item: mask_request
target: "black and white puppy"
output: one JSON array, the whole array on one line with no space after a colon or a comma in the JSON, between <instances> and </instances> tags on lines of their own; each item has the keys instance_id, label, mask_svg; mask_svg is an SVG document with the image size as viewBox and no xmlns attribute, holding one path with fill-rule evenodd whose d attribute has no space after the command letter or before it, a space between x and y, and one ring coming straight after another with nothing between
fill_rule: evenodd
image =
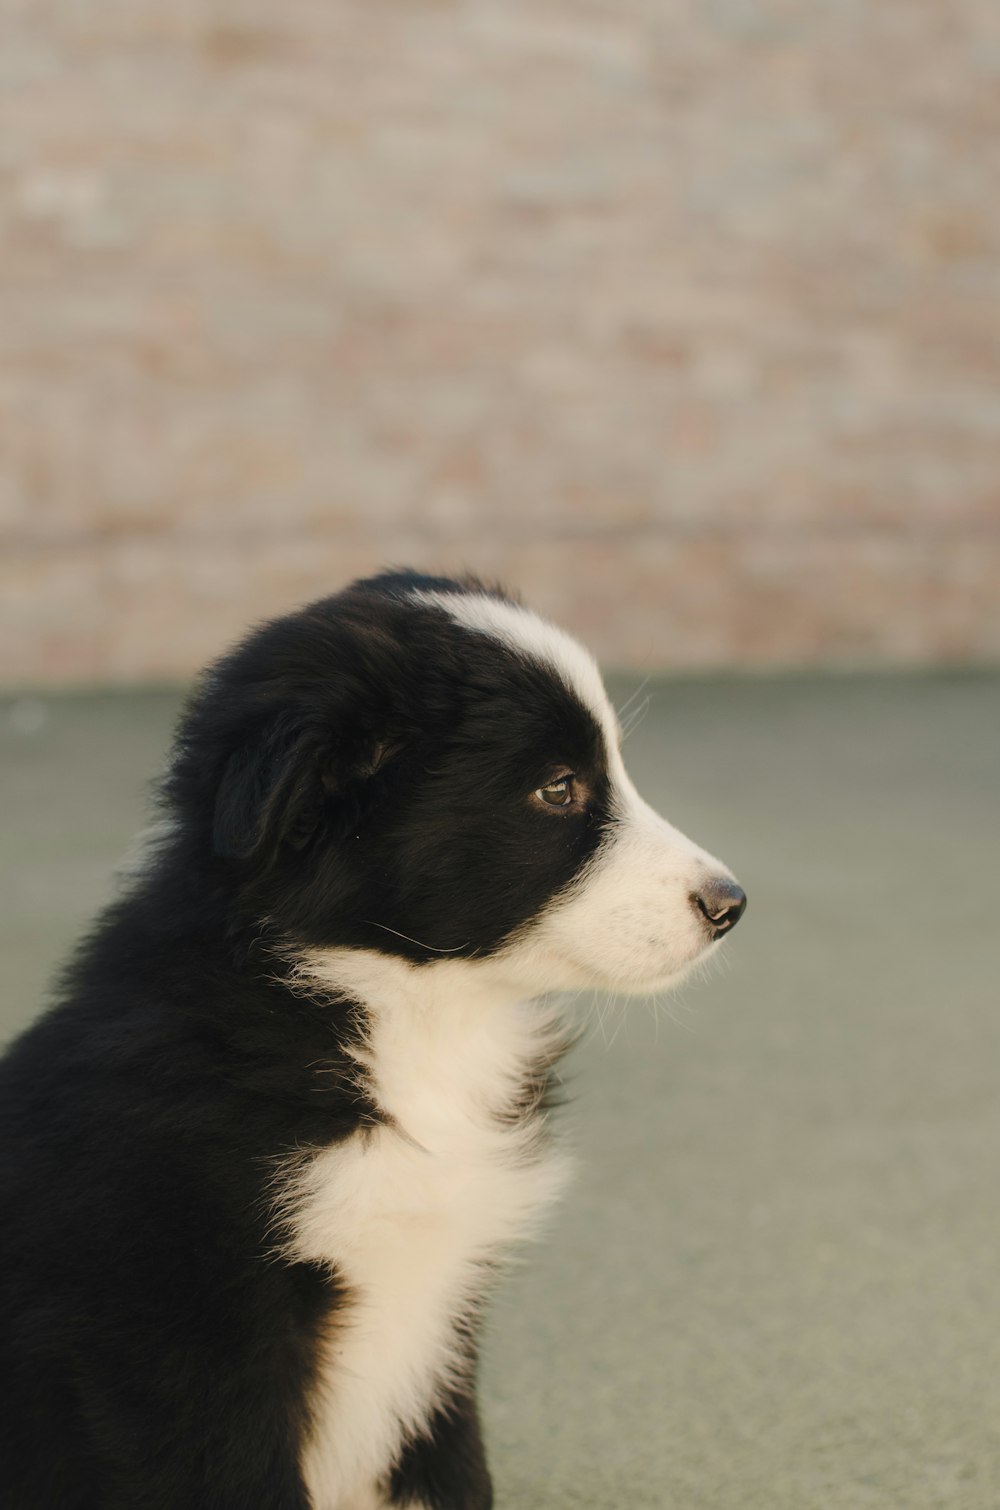
<instances>
[{"instance_id":1,"label":"black and white puppy","mask_svg":"<svg viewBox=\"0 0 1000 1510\"><path fill-rule=\"evenodd\" d=\"M154 849L76 955L62 982L61 1001L12 1047L1 1067L0 1502L11 1510L484 1510L492 1501L475 1400L477 1317L498 1258L554 1197L564 1172L545 1131L548 1079L564 1044L559 1020L534 998L582 986L652 993L676 982L737 922L746 900L727 869L649 809L625 775L617 721L592 658L567 635L481 583L394 573L371 579L260 629L204 676L182 719L161 796L167 813Z\"/></svg>"}]
</instances>

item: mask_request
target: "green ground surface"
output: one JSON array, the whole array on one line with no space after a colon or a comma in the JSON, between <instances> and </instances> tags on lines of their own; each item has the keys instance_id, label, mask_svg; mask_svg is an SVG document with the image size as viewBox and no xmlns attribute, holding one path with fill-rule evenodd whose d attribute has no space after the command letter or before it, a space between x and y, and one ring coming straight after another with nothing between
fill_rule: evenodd
<instances>
[{"instance_id":1,"label":"green ground surface","mask_svg":"<svg viewBox=\"0 0 1000 1510\"><path fill-rule=\"evenodd\" d=\"M1000 999L997 970L1000 815L1000 676L971 674L650 683L651 707L627 746L638 785L673 821L734 866L751 898L722 968L665 1004L619 1003L599 1027L594 1003L579 1003L595 1026L568 1066L572 1100L560 1118L579 1150L579 1176L542 1241L506 1284L490 1325L484 1380L487 1427L501 1510L868 1510L995 1510L1000 1504ZM162 761L177 695L154 693L23 699L1 704L3 1033L9 1034L38 1011L52 967L109 891L111 869L141 821L145 783Z\"/></svg>"}]
</instances>

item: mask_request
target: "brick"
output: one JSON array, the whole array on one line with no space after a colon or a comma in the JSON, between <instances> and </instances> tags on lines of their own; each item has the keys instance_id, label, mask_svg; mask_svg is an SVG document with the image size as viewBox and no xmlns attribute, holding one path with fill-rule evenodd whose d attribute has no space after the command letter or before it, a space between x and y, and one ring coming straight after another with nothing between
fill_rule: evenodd
<instances>
[{"instance_id":1,"label":"brick","mask_svg":"<svg viewBox=\"0 0 1000 1510\"><path fill-rule=\"evenodd\" d=\"M247 623L391 560L505 576L618 665L955 661L996 657L1000 635L1000 201L1000 56L993 0L943 7L903 0L694 5L688 0L383 0L362 9L327 0L156 5L149 0L54 1L13 15L0 62L0 571L5 587L0 676L22 684L186 676Z\"/></svg>"}]
</instances>

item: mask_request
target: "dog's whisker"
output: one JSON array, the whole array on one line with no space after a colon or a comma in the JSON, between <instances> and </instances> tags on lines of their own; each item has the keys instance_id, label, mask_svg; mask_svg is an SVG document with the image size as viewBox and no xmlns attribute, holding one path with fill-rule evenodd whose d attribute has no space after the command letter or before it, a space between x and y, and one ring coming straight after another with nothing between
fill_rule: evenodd
<instances>
[{"instance_id":1,"label":"dog's whisker","mask_svg":"<svg viewBox=\"0 0 1000 1510\"><path fill-rule=\"evenodd\" d=\"M412 943L433 953L448 954L457 953L469 948L469 941L461 945L448 948L433 946L374 920L361 920L368 926L376 927Z\"/></svg>"},{"instance_id":2,"label":"dog's whisker","mask_svg":"<svg viewBox=\"0 0 1000 1510\"><path fill-rule=\"evenodd\" d=\"M623 1024L626 1020L628 1014L623 1011L617 1011L618 1021L613 1032L609 1049L613 1048L615 1042ZM613 1011L617 1010L620 992L615 991L612 996L611 1006Z\"/></svg>"},{"instance_id":3,"label":"dog's whisker","mask_svg":"<svg viewBox=\"0 0 1000 1510\"><path fill-rule=\"evenodd\" d=\"M646 716L652 704L652 697L648 695L637 708L623 727L623 741L627 740L641 724Z\"/></svg>"},{"instance_id":4,"label":"dog's whisker","mask_svg":"<svg viewBox=\"0 0 1000 1510\"><path fill-rule=\"evenodd\" d=\"M642 693L650 681L651 673L646 675L643 679L621 706L616 708L616 712L619 720L623 719L626 712L630 707Z\"/></svg>"}]
</instances>

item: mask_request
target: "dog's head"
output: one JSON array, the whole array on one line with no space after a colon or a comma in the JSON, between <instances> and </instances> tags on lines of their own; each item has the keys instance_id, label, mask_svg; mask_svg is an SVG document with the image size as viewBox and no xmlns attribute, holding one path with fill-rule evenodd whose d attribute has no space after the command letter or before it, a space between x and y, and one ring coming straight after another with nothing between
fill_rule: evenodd
<instances>
[{"instance_id":1,"label":"dog's head","mask_svg":"<svg viewBox=\"0 0 1000 1510\"><path fill-rule=\"evenodd\" d=\"M444 958L476 959L527 991L609 985L642 992L674 983L730 930L742 913L746 898L727 869L654 812L637 793L622 763L620 729L593 659L571 637L481 583L391 572L262 627L206 675L181 725L167 788L189 856L206 869L217 893L228 888L245 921L263 920L297 948L346 947L390 953L419 965Z\"/></svg>"}]
</instances>

